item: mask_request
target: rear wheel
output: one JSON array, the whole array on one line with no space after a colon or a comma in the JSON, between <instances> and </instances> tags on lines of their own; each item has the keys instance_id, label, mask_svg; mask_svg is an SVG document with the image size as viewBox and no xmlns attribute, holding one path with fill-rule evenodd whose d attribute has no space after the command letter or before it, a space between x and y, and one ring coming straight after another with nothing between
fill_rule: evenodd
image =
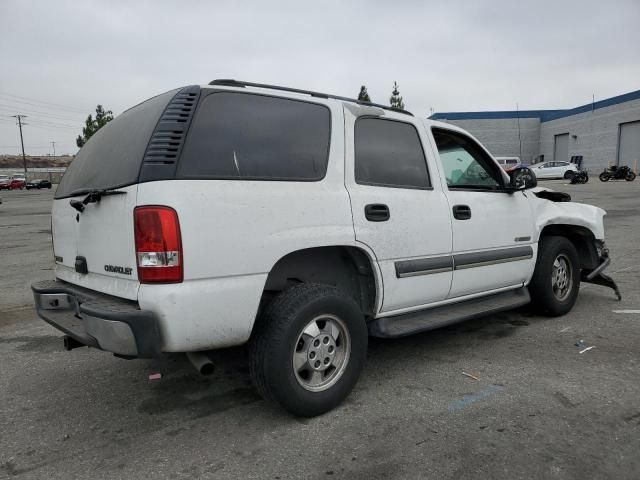
<instances>
[{"instance_id":1,"label":"rear wheel","mask_svg":"<svg viewBox=\"0 0 640 480\"><path fill-rule=\"evenodd\" d=\"M564 173L564 179L570 179L574 176L574 172L570 170L569 170Z\"/></svg>"},{"instance_id":2,"label":"rear wheel","mask_svg":"<svg viewBox=\"0 0 640 480\"><path fill-rule=\"evenodd\" d=\"M608 181L610 177L609 176L606 172L604 172L599 175L599 177L600 181L605 182L607 182Z\"/></svg>"},{"instance_id":3,"label":"rear wheel","mask_svg":"<svg viewBox=\"0 0 640 480\"><path fill-rule=\"evenodd\" d=\"M634 172L630 172L626 175L625 180L628 181L632 181L636 178L636 174Z\"/></svg>"},{"instance_id":4,"label":"rear wheel","mask_svg":"<svg viewBox=\"0 0 640 480\"><path fill-rule=\"evenodd\" d=\"M567 238L558 236L548 236L540 239L536 267L529 288L532 300L532 306L541 313L551 316L559 316L568 313L575 303L579 291L580 279L580 271L579 258L575 246Z\"/></svg>"},{"instance_id":5,"label":"rear wheel","mask_svg":"<svg viewBox=\"0 0 640 480\"><path fill-rule=\"evenodd\" d=\"M279 294L266 308L255 328L250 348L250 369L252 378L260 394L266 399L274 401L294 415L309 417L322 414L339 405L350 392L357 381L364 365L366 357L368 334L365 322L359 307L354 300L332 286L309 284L301 284Z\"/></svg>"}]
</instances>

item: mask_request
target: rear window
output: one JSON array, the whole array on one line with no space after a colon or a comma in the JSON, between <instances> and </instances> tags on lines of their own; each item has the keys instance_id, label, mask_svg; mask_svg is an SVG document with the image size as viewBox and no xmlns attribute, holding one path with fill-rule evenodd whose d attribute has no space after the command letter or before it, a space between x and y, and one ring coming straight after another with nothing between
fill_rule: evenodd
<instances>
[{"instance_id":1,"label":"rear window","mask_svg":"<svg viewBox=\"0 0 640 480\"><path fill-rule=\"evenodd\" d=\"M355 179L358 184L391 187L425 189L431 187L425 157L420 139L417 131L413 125L398 121L364 117L357 120L355 126Z\"/></svg>"},{"instance_id":2,"label":"rear window","mask_svg":"<svg viewBox=\"0 0 640 480\"><path fill-rule=\"evenodd\" d=\"M65 173L55 194L56 199L72 196L75 192L90 189L103 189L120 187L136 183L147 144L160 116L168 103L178 90L173 90L152 98L124 112L99 130L79 151Z\"/></svg>"},{"instance_id":3,"label":"rear window","mask_svg":"<svg viewBox=\"0 0 640 480\"><path fill-rule=\"evenodd\" d=\"M325 106L307 102L254 94L219 92L208 95L201 101L190 129L178 168L178 177L183 178L197 178L263 180L315 181L322 179L326 175L330 137L330 110Z\"/></svg>"}]
</instances>

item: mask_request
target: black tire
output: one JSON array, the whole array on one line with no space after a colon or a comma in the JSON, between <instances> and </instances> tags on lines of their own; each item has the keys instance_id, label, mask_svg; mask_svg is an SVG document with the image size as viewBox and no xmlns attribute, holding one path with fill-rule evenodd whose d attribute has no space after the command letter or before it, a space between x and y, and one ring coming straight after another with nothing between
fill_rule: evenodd
<instances>
[{"instance_id":1,"label":"black tire","mask_svg":"<svg viewBox=\"0 0 640 480\"><path fill-rule=\"evenodd\" d=\"M332 286L313 284L300 284L281 293L268 304L255 326L250 345L250 371L252 379L258 391L265 399L273 401L295 416L310 417L327 412L341 403L348 395L356 383L364 366L367 352L368 332L361 309L353 299ZM325 315L330 315L340 319L348 332L348 336L344 338L349 340L350 352L334 383L321 391L311 391L302 385L303 381L296 372L293 365L294 353L302 341L302 331L315 319ZM301 353L309 351L303 349Z\"/></svg>"},{"instance_id":2,"label":"black tire","mask_svg":"<svg viewBox=\"0 0 640 480\"><path fill-rule=\"evenodd\" d=\"M576 248L566 237L556 236L548 236L541 239L538 246L538 252L536 266L533 276L528 288L531 296L531 306L540 313L550 316L559 316L568 313L575 303L579 292L580 280L580 264ZM566 280L569 284L565 295L559 295L554 290L554 264L557 259L568 262L570 268L566 275Z\"/></svg>"},{"instance_id":3,"label":"black tire","mask_svg":"<svg viewBox=\"0 0 640 480\"><path fill-rule=\"evenodd\" d=\"M636 174L634 172L630 172L626 175L625 180L628 181L634 181L636 177Z\"/></svg>"},{"instance_id":4,"label":"black tire","mask_svg":"<svg viewBox=\"0 0 640 480\"><path fill-rule=\"evenodd\" d=\"M599 175L599 177L600 181L605 182L607 182L610 178L608 174L604 172Z\"/></svg>"},{"instance_id":5,"label":"black tire","mask_svg":"<svg viewBox=\"0 0 640 480\"><path fill-rule=\"evenodd\" d=\"M565 172L563 178L569 180L575 175L573 171L569 170Z\"/></svg>"}]
</instances>

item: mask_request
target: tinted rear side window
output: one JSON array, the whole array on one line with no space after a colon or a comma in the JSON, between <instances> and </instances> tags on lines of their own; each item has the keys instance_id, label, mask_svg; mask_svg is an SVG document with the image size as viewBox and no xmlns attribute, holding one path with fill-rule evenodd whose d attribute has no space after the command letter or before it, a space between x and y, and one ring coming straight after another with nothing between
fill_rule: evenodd
<instances>
[{"instance_id":1,"label":"tinted rear side window","mask_svg":"<svg viewBox=\"0 0 640 480\"><path fill-rule=\"evenodd\" d=\"M396 121L365 117L357 120L355 126L355 178L357 183L371 185L407 188L427 188L431 186L427 169L425 157L417 131L413 125Z\"/></svg>"},{"instance_id":2,"label":"tinted rear side window","mask_svg":"<svg viewBox=\"0 0 640 480\"><path fill-rule=\"evenodd\" d=\"M103 189L119 187L136 183L145 151L151 135L166 106L178 90L173 90L152 98L124 112L99 130L79 151L65 173L56 191L55 198L61 198L72 195L76 191L90 189Z\"/></svg>"},{"instance_id":3,"label":"tinted rear side window","mask_svg":"<svg viewBox=\"0 0 640 480\"><path fill-rule=\"evenodd\" d=\"M218 92L209 95L202 100L190 129L178 169L179 178L239 179L307 181L320 180L325 176L329 152L330 130L330 113L328 108L322 105L274 97L242 93Z\"/></svg>"}]
</instances>

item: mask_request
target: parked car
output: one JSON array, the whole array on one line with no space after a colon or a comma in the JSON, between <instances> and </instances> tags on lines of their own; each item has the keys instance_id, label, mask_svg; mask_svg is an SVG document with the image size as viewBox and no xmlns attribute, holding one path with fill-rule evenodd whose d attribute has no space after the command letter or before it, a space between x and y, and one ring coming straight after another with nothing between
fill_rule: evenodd
<instances>
[{"instance_id":1,"label":"parked car","mask_svg":"<svg viewBox=\"0 0 640 480\"><path fill-rule=\"evenodd\" d=\"M52 185L50 181L46 179L35 179L26 183L26 188L28 189L32 189L36 188L39 189L44 188L51 189Z\"/></svg>"},{"instance_id":2,"label":"parked car","mask_svg":"<svg viewBox=\"0 0 640 480\"><path fill-rule=\"evenodd\" d=\"M0 190L3 189L11 190L18 189L24 189L26 184L24 177L14 176L0 175Z\"/></svg>"},{"instance_id":3,"label":"parked car","mask_svg":"<svg viewBox=\"0 0 640 480\"><path fill-rule=\"evenodd\" d=\"M534 165L530 167L538 179L546 179L559 178L570 179L575 173L579 171L578 167L574 164L569 162L550 162L552 161Z\"/></svg>"},{"instance_id":4,"label":"parked car","mask_svg":"<svg viewBox=\"0 0 640 480\"><path fill-rule=\"evenodd\" d=\"M521 165L520 157L495 157L495 159L500 165L504 170L508 172Z\"/></svg>"},{"instance_id":5,"label":"parked car","mask_svg":"<svg viewBox=\"0 0 640 480\"><path fill-rule=\"evenodd\" d=\"M531 303L542 314L557 316L572 310L582 281L617 287L603 272L609 263L603 221L606 212L598 207L567 201L568 195L536 187L536 178L528 168L509 176L474 137L454 125L418 118L405 111L320 93L228 80L166 92L123 112L86 143L68 168L56 192L51 215L56 279L32 284L37 312L45 321L64 332L66 349L89 346L127 358L152 357L163 352L185 352L201 372L210 371L210 359L198 352L248 343L251 379L260 393L295 415L314 416L334 408L350 393L364 366L369 335L393 339Z\"/></svg>"}]
</instances>

